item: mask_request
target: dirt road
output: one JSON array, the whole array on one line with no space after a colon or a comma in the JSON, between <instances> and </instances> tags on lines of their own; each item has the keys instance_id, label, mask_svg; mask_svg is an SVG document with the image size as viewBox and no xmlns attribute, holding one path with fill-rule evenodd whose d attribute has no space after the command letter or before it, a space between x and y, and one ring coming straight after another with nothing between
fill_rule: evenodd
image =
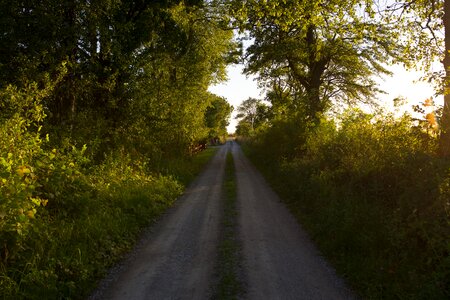
<instances>
[{"instance_id":1,"label":"dirt road","mask_svg":"<svg viewBox=\"0 0 450 300\"><path fill-rule=\"evenodd\" d=\"M151 234L142 243L142 247L132 254L132 258L122 267L118 275L112 275L103 282L99 290L95 292L91 299L121 299L126 300L155 299L208 299L210 295L210 280L213 275L218 239L218 230L221 214L221 192L227 147L222 147L203 172L186 191L183 197L177 200L177 203L152 230Z\"/></svg>"},{"instance_id":2,"label":"dirt road","mask_svg":"<svg viewBox=\"0 0 450 300\"><path fill-rule=\"evenodd\" d=\"M246 274L247 285L247 299L354 299L351 293L318 253L306 234L293 217L280 201L277 195L273 192L264 179L243 154L239 146L235 142L232 146L232 151L235 163L237 186L238 192L237 196L239 217L238 221L244 259L243 269Z\"/></svg>"},{"instance_id":3,"label":"dirt road","mask_svg":"<svg viewBox=\"0 0 450 300\"><path fill-rule=\"evenodd\" d=\"M305 233L299 226L261 176L244 156L238 144L231 142L222 147L200 176L187 190L185 194L143 241L138 249L116 274L104 280L99 289L92 295L92 299L209 299L214 294L211 289L213 280L221 217L222 197L221 188L227 151L232 151L235 162L237 186L238 236L242 246L242 266L243 272L240 276L246 290L245 299L353 299L352 295L334 272L319 255Z\"/></svg>"}]
</instances>

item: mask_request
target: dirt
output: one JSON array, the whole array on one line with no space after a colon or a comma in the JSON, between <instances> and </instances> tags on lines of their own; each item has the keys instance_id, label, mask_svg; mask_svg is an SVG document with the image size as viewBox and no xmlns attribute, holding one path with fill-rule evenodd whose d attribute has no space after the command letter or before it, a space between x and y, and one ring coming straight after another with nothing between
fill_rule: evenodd
<instances>
[{"instance_id":1,"label":"dirt","mask_svg":"<svg viewBox=\"0 0 450 300\"><path fill-rule=\"evenodd\" d=\"M128 260L120 266L118 271L113 269L90 299L133 299L208 299L211 293L210 288L210 279L213 275L218 241L219 224L221 216L221 193L227 147L222 147L201 174L188 188L185 193L168 212L143 240Z\"/></svg>"},{"instance_id":2,"label":"dirt","mask_svg":"<svg viewBox=\"0 0 450 300\"><path fill-rule=\"evenodd\" d=\"M319 254L306 233L299 225L261 175L243 154L238 144L234 143L232 149L235 164L237 187L237 209L239 213L238 223L243 256L244 256L243 269L246 273L247 299L351 299L355 298L341 279L337 277L334 271Z\"/></svg>"},{"instance_id":3,"label":"dirt","mask_svg":"<svg viewBox=\"0 0 450 300\"><path fill-rule=\"evenodd\" d=\"M137 247L122 264L112 269L96 291L91 295L90 299L210 299L214 294L213 287L222 212L222 185L227 151L232 151L236 169L238 224L238 239L241 245L242 265L243 274L239 276L246 290L245 299L354 299L353 294L320 255L306 234L262 177L243 154L238 144L228 141L218 152L195 182L189 186L185 193L149 233L145 235Z\"/></svg>"}]
</instances>

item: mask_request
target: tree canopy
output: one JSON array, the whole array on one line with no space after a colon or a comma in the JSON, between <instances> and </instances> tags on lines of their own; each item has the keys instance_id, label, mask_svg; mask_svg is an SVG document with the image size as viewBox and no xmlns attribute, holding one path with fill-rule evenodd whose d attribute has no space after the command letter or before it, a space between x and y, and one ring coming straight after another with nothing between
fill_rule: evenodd
<instances>
[{"instance_id":1,"label":"tree canopy","mask_svg":"<svg viewBox=\"0 0 450 300\"><path fill-rule=\"evenodd\" d=\"M154 151L162 153L185 151L192 144L208 135L203 116L212 100L207 91L209 85L225 78L225 68L236 52L237 43L232 40L233 33L226 25L229 18L223 6L207 1L118 1L114 0L96 1L32 1L0 1L0 89L12 84L22 88L29 82L35 82L42 86L63 74L52 92L43 101L47 116L46 124L61 138L67 134L72 135L72 140L84 143L84 139L99 139L97 145L101 148L106 149L122 140L122 132L128 131L127 141L135 145L145 143Z\"/></svg>"},{"instance_id":2,"label":"tree canopy","mask_svg":"<svg viewBox=\"0 0 450 300\"><path fill-rule=\"evenodd\" d=\"M209 129L208 136L209 139L217 139L223 142L228 135L227 128L229 124L229 119L234 108L222 97L216 96L218 95L211 94L212 100L210 105L207 109L205 115L205 119L206 125Z\"/></svg>"},{"instance_id":3,"label":"tree canopy","mask_svg":"<svg viewBox=\"0 0 450 300\"><path fill-rule=\"evenodd\" d=\"M351 104L360 101L366 102L371 101L378 90L372 75L389 73L382 64L402 61L403 46L395 42L396 34L391 25L378 21L370 1L307 1L238 1L235 5L238 16L237 24L255 41L246 51L246 73L257 74L269 89L281 91L294 101L292 108L303 113L310 119L316 120L331 107L333 102L344 101Z\"/></svg>"}]
</instances>

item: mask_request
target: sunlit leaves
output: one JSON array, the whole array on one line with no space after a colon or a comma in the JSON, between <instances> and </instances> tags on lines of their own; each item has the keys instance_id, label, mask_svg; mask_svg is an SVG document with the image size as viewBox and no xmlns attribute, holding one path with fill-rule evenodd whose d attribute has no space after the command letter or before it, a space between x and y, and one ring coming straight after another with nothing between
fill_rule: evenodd
<instances>
[{"instance_id":1,"label":"sunlit leaves","mask_svg":"<svg viewBox=\"0 0 450 300\"><path fill-rule=\"evenodd\" d=\"M377 14L372 1L267 1L250 1L243 1L244 10L237 11L237 19L243 30L247 30L254 43L246 51L247 72L259 75L260 80L270 87L281 80L286 82L293 99L300 103L295 106L304 108L304 113L313 118L329 109L333 103L341 101L353 102L357 100L368 101L378 92L372 76L381 73L388 73L381 63L403 61L403 49L401 45L396 45L396 31L391 31L391 25L383 23Z\"/></svg>"},{"instance_id":2,"label":"sunlit leaves","mask_svg":"<svg viewBox=\"0 0 450 300\"><path fill-rule=\"evenodd\" d=\"M161 152L165 155L178 155L187 151L191 145L208 137L208 129L205 125L205 113L213 99L207 91L209 85L224 79L225 75L225 67L229 59L229 54L235 50L236 43L232 41L232 31L223 27L223 23L226 18L220 8L206 5L204 7L188 8L182 4L171 8L168 13L175 25L164 35L173 35L181 38L175 42L170 39L160 41L172 47L164 47L157 51L150 51L143 55L146 59L135 73L130 86L132 99L129 114L128 122L132 121L131 125L133 137L137 140L144 138L149 145L154 144L150 151ZM217 120L221 122L226 120Z\"/></svg>"},{"instance_id":3,"label":"sunlit leaves","mask_svg":"<svg viewBox=\"0 0 450 300\"><path fill-rule=\"evenodd\" d=\"M212 139L217 138L224 142L227 135L227 127L229 123L229 119L233 108L224 98L212 94L209 95L212 99L210 106L206 109L205 116L205 123L209 130L208 134L208 138Z\"/></svg>"}]
</instances>

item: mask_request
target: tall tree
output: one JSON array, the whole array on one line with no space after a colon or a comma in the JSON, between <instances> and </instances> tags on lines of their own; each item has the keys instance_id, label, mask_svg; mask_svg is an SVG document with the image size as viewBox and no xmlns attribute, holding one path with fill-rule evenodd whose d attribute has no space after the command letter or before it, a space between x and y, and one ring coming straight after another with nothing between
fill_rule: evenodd
<instances>
[{"instance_id":1,"label":"tall tree","mask_svg":"<svg viewBox=\"0 0 450 300\"><path fill-rule=\"evenodd\" d=\"M235 13L240 21L241 29L249 32L250 37L254 42L247 50L246 56L248 73L258 74L261 80L272 87L274 80L282 79L288 87L297 104L293 106L302 111L310 120L317 121L324 112L331 107L333 101L346 101L351 104L358 100L369 101L378 90L372 76L381 73L389 73L380 62L401 61L402 46L392 43L395 32L390 31L390 26L377 21L371 1L345 1L341 0L327 1L263 1L247 0L234 2Z\"/></svg>"},{"instance_id":2,"label":"tall tree","mask_svg":"<svg viewBox=\"0 0 450 300\"><path fill-rule=\"evenodd\" d=\"M268 120L268 107L262 100L250 97L243 101L237 108L237 112L236 119L240 120L240 122L244 122L248 123L250 127L250 131L254 131L258 126Z\"/></svg>"},{"instance_id":3,"label":"tall tree","mask_svg":"<svg viewBox=\"0 0 450 300\"><path fill-rule=\"evenodd\" d=\"M164 51L142 53L146 59L133 75L130 86L133 92L131 96L129 114L144 124L144 130L148 130L148 134L136 133L136 136L144 136L162 149L164 153L173 153L177 149L182 151L197 141L207 138L209 129L205 125L205 114L213 99L207 90L209 85L225 78L225 68L229 58L229 53L233 52L236 45L232 40L233 31L222 27L222 14L221 9L213 6L207 6L185 9L184 5L180 5L171 9L171 17L176 23L176 31L168 34L182 46Z\"/></svg>"},{"instance_id":4,"label":"tall tree","mask_svg":"<svg viewBox=\"0 0 450 300\"><path fill-rule=\"evenodd\" d=\"M445 38L445 46L443 63L445 72L444 83L444 105L442 118L441 125L441 133L439 150L442 156L450 157L450 0L444 0L444 16Z\"/></svg>"},{"instance_id":5,"label":"tall tree","mask_svg":"<svg viewBox=\"0 0 450 300\"><path fill-rule=\"evenodd\" d=\"M207 91L209 84L225 78L225 67L235 49L236 43L232 41L233 32L228 27L228 18L224 7L217 1L189 0L159 0L155 1L135 0L91 0L58 1L54 0L0 1L0 89L10 84L25 85L28 81L45 82L45 76L56 77L61 65L65 65L64 75L50 95L43 100L48 117L46 123L63 137L72 134L72 138L95 140L105 149L133 138L132 144L149 144L148 149L169 153L171 148L182 151L198 139L206 137L207 131L204 122L204 114L211 101ZM125 131L132 134L122 137Z\"/></svg>"}]
</instances>

